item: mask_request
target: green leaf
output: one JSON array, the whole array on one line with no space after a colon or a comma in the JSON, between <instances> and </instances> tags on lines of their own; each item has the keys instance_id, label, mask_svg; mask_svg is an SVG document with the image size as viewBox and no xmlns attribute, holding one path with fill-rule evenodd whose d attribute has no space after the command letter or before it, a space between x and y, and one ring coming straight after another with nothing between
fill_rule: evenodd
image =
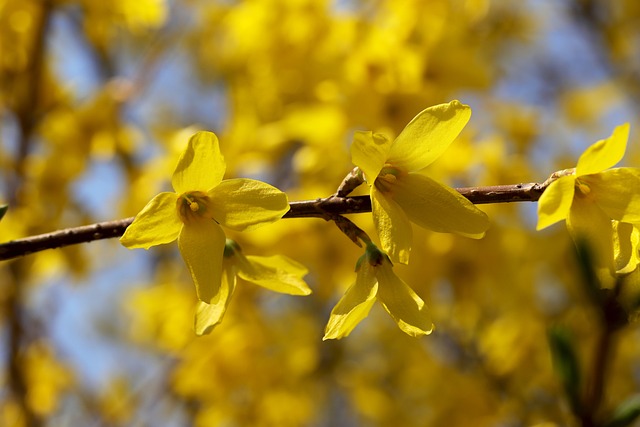
<instances>
[{"instance_id":1,"label":"green leaf","mask_svg":"<svg viewBox=\"0 0 640 427\"><path fill-rule=\"evenodd\" d=\"M605 425L605 427L625 427L631 425L640 415L640 394L635 394L623 401L615 410L610 420Z\"/></svg>"},{"instance_id":2,"label":"green leaf","mask_svg":"<svg viewBox=\"0 0 640 427\"><path fill-rule=\"evenodd\" d=\"M6 213L8 209L8 205L4 204L6 205L0 205L0 221L3 218Z\"/></svg>"},{"instance_id":3,"label":"green leaf","mask_svg":"<svg viewBox=\"0 0 640 427\"><path fill-rule=\"evenodd\" d=\"M557 326L549 329L548 334L548 338L554 366L557 373L563 385L573 412L577 415L581 413L580 392L581 376L579 363L572 339L570 331L563 327Z\"/></svg>"}]
</instances>

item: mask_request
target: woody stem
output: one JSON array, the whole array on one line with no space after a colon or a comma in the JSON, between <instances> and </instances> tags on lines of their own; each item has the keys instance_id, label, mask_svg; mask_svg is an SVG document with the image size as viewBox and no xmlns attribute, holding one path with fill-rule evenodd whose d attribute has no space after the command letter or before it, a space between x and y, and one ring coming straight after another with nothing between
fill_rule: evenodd
<instances>
[{"instance_id":1,"label":"woody stem","mask_svg":"<svg viewBox=\"0 0 640 427\"><path fill-rule=\"evenodd\" d=\"M65 229L15 240L0 244L0 260L7 260L38 252L45 250L110 238L120 237L133 221L133 217ZM328 197L312 200L294 201L290 202L290 209L282 218L299 218L314 217L332 220L338 215L372 212L370 196L364 196L342 197L333 195ZM475 204L504 203L528 201L532 202L537 201L548 186L555 179L549 179L542 183L528 183L505 185L457 188L456 190L463 196Z\"/></svg>"}]
</instances>

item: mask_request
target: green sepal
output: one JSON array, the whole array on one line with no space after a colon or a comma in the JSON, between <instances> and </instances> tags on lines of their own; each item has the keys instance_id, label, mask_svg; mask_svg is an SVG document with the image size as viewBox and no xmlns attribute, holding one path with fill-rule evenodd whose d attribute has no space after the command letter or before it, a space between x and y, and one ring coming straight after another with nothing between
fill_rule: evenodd
<instances>
[{"instance_id":1,"label":"green sepal","mask_svg":"<svg viewBox=\"0 0 640 427\"><path fill-rule=\"evenodd\" d=\"M368 263L373 266L377 266L381 265L386 256L373 242L368 242L366 248L365 253Z\"/></svg>"},{"instance_id":2,"label":"green sepal","mask_svg":"<svg viewBox=\"0 0 640 427\"><path fill-rule=\"evenodd\" d=\"M0 221L3 218L7 211L9 206L5 204L6 205L0 205Z\"/></svg>"},{"instance_id":3,"label":"green sepal","mask_svg":"<svg viewBox=\"0 0 640 427\"><path fill-rule=\"evenodd\" d=\"M354 271L357 272L360 270L362 263L366 258L366 254L365 252L357 261L356 266Z\"/></svg>"},{"instance_id":4,"label":"green sepal","mask_svg":"<svg viewBox=\"0 0 640 427\"><path fill-rule=\"evenodd\" d=\"M561 381L574 414L578 415L582 412L580 397L581 373L576 351L572 341L571 332L567 329L560 326L555 326L548 330L548 338L554 367Z\"/></svg>"},{"instance_id":5,"label":"green sepal","mask_svg":"<svg viewBox=\"0 0 640 427\"><path fill-rule=\"evenodd\" d=\"M223 257L225 258L229 258L235 256L236 253L240 253L242 251L239 245L234 240L226 238L225 245L223 253Z\"/></svg>"}]
</instances>

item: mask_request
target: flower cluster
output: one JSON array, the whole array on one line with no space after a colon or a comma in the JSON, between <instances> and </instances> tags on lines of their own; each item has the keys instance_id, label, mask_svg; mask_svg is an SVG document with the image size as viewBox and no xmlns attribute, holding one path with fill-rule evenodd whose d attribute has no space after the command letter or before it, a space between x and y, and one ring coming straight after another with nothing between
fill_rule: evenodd
<instances>
[{"instance_id":1,"label":"flower cluster","mask_svg":"<svg viewBox=\"0 0 640 427\"><path fill-rule=\"evenodd\" d=\"M414 291L392 271L392 261L408 264L411 245L411 222L434 231L455 233L476 238L482 237L488 226L487 216L454 190L424 175L421 171L440 156L463 129L470 117L470 108L457 101L428 108L417 115L393 142L381 134L369 132L356 132L352 146L352 160L362 173L370 189L373 216L382 247L382 251L366 237L359 237L367 243L365 254L358 261L356 281L334 308L327 326L324 339L340 338L348 335L368 313L377 298L404 332L413 336L429 334L433 328L425 303ZM263 182L247 179L223 180L225 165L216 135L209 132L197 132L190 140L176 167L172 180L174 192L163 192L154 197L136 217L120 240L127 248L145 248L178 240L179 249L192 277L199 301L195 322L196 334L206 334L222 320L234 291L237 277L274 291L296 295L307 295L312 292L302 278L308 272L303 266L283 256L265 257L245 256L236 242L227 239L221 225L238 232L277 221L289 210L287 197L283 192Z\"/></svg>"},{"instance_id":2,"label":"flower cluster","mask_svg":"<svg viewBox=\"0 0 640 427\"><path fill-rule=\"evenodd\" d=\"M347 336L368 313L377 298L403 331L412 336L427 335L434 329L425 303L409 286L394 274L391 261L408 264L412 241L412 222L424 228L438 232L454 233L473 238L482 238L489 225L488 217L455 190L428 177L422 172L445 151L462 130L471 116L471 108L455 100L448 103L429 107L413 118L393 142L383 134L359 131L355 133L351 149L352 161L360 170L370 188L373 218L383 251L368 240L365 253L358 262L356 282L348 290L332 311L324 339L341 338Z\"/></svg>"},{"instance_id":3,"label":"flower cluster","mask_svg":"<svg viewBox=\"0 0 640 427\"><path fill-rule=\"evenodd\" d=\"M488 217L457 191L433 180L423 170L440 156L460 133L471 116L471 108L457 101L426 108L414 118L393 141L379 133L357 131L351 148L352 160L365 183L369 186L373 219L381 244L380 250L361 229L353 235L367 244L365 251L356 266L356 280L333 309L326 327L324 339L337 339L348 336L378 300L405 333L416 336L430 334L433 327L425 302L393 272L393 262L408 264L412 242L412 223L433 231L452 233L474 238L482 238L489 225ZM206 334L222 320L235 289L237 277L276 292L306 296L312 292L302 278L308 273L305 267L284 256L264 257L245 255L235 241L227 239L221 226L238 231L247 230L279 220L290 209L286 194L263 182L244 178L224 180L225 166L216 135L209 132L197 132L190 140L178 163L172 178L173 192L163 192L154 197L136 217L120 240L127 248L145 248L178 240L179 249L193 279L199 301L195 321L197 335ZM586 241L595 253L595 270L606 287L617 274L626 274L636 270L640 260L638 249L640 242L640 168L613 168L624 156L630 127L626 124L616 128L609 138L596 142L581 155L576 167L554 174L538 203L538 231L564 219L573 239Z\"/></svg>"}]
</instances>

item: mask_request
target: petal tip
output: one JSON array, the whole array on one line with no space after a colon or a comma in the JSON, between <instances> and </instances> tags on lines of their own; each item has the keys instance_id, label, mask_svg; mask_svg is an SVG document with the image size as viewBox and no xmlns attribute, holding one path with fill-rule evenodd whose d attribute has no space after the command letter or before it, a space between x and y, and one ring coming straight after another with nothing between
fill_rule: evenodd
<instances>
[{"instance_id":1,"label":"petal tip","mask_svg":"<svg viewBox=\"0 0 640 427\"><path fill-rule=\"evenodd\" d=\"M471 109L469 105L463 103L456 99L449 102L449 105L456 108L467 109Z\"/></svg>"},{"instance_id":2,"label":"petal tip","mask_svg":"<svg viewBox=\"0 0 640 427\"><path fill-rule=\"evenodd\" d=\"M428 329L420 330L416 330L412 333L405 332L409 335L415 338L419 338L425 336L431 335L435 329L435 327L432 323L431 325Z\"/></svg>"}]
</instances>

